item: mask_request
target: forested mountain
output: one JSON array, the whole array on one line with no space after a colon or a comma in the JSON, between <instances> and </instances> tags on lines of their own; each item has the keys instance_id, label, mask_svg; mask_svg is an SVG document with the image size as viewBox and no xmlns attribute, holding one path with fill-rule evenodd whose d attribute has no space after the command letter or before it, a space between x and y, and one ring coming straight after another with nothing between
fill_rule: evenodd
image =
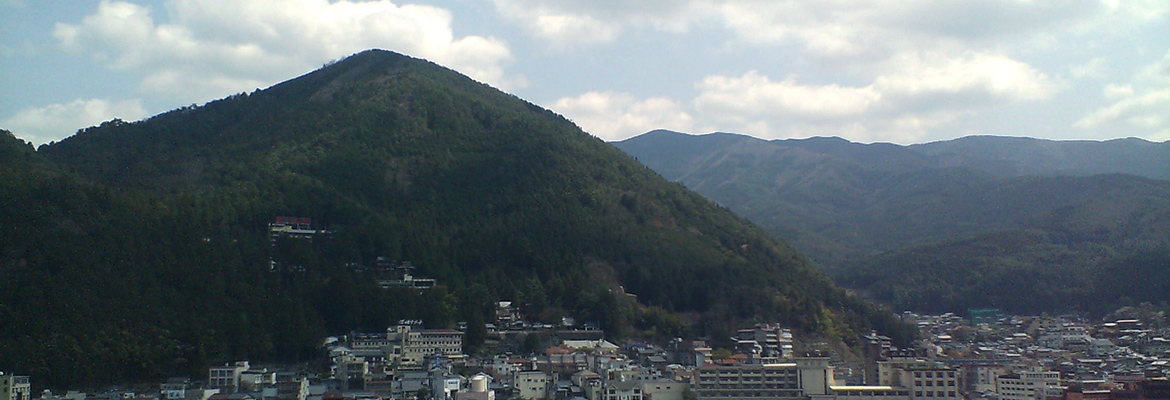
<instances>
[{"instance_id":1,"label":"forested mountain","mask_svg":"<svg viewBox=\"0 0 1170 400\"><path fill-rule=\"evenodd\" d=\"M1132 139L1097 142L1062 142L1022 138L975 137L911 146L853 143L836 137L770 141L724 133L695 136L658 130L615 144L668 179L680 182L784 238L829 271L840 283L898 307L926 311L962 311L974 307L1001 307L1015 312L1100 311L1138 301L1170 301L1167 292L1149 288L1168 285L1162 274L1116 274L1120 267L1149 271L1169 266L1170 216L1170 182L1162 179L1170 168L1170 143L1153 143Z\"/></svg>"},{"instance_id":2,"label":"forested mountain","mask_svg":"<svg viewBox=\"0 0 1170 400\"><path fill-rule=\"evenodd\" d=\"M849 340L873 328L906 342L913 333L887 313L844 293L785 243L678 184L668 182L617 149L584 132L560 116L431 63L372 49L271 88L172 111L138 122L111 121L35 150L6 132L0 135L0 362L0 370L32 374L40 384L72 386L205 373L205 365L240 359L293 361L318 356L320 339L329 334L381 330L399 318L422 319L428 327L454 327L459 320L469 322L468 347L482 340L482 324L497 300L514 300L530 317L553 322L565 315L599 323L610 337L698 335L725 341L740 323L777 321L804 332ZM379 257L413 263L416 275L438 279L434 290L380 289L372 266ZM267 225L280 215L312 218L313 228L327 230L308 239L270 238Z\"/></svg>"}]
</instances>

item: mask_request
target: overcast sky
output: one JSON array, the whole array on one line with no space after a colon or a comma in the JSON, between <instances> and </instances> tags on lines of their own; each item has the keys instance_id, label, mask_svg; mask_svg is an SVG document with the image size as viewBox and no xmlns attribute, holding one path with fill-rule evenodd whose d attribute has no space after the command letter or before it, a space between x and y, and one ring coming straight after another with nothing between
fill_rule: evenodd
<instances>
[{"instance_id":1,"label":"overcast sky","mask_svg":"<svg viewBox=\"0 0 1170 400\"><path fill-rule=\"evenodd\" d=\"M726 131L766 138L837 136L860 142L918 143L978 134L1097 140L1125 137L1170 141L1170 0L452 0L384 1L268 0L62 1L0 0L0 126L35 144L61 139L81 129L116 117L128 121L278 83L309 72L331 61L368 48L381 48L429 59L567 116L588 132L607 140L619 140L659 128L695 133Z\"/></svg>"}]
</instances>

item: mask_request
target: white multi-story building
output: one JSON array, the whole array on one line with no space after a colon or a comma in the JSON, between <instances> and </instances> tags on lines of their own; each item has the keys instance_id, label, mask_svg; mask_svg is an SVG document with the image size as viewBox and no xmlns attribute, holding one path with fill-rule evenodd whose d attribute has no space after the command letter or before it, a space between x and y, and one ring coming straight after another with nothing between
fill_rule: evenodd
<instances>
[{"instance_id":1,"label":"white multi-story building","mask_svg":"<svg viewBox=\"0 0 1170 400\"><path fill-rule=\"evenodd\" d=\"M913 365L901 370L901 381L908 390L911 399L942 400L959 400L964 398L961 388L963 387L962 374L955 369L941 364L929 363L924 363L917 365Z\"/></svg>"},{"instance_id":2,"label":"white multi-story building","mask_svg":"<svg viewBox=\"0 0 1170 400\"><path fill-rule=\"evenodd\" d=\"M706 400L733 400L765 398L778 399L802 399L807 396L826 395L833 384L833 369L829 364L828 358L814 357L810 358L797 358L795 363L762 364L746 364L726 366L710 365L697 369L697 386L693 389L699 399Z\"/></svg>"},{"instance_id":3,"label":"white multi-story building","mask_svg":"<svg viewBox=\"0 0 1170 400\"><path fill-rule=\"evenodd\" d=\"M426 356L437 354L447 357L462 357L462 333L456 330L436 329L426 329L416 330L410 325L398 325L388 328L385 335L359 335L350 343L353 355L370 359L381 359L389 363L397 363L409 365L420 365Z\"/></svg>"},{"instance_id":4,"label":"white multi-story building","mask_svg":"<svg viewBox=\"0 0 1170 400\"><path fill-rule=\"evenodd\" d=\"M225 393L230 394L239 392L240 386L240 375L251 368L248 361L238 361L233 364L226 364L223 366L215 366L209 368L208 386L212 388L219 389L221 393Z\"/></svg>"},{"instance_id":5,"label":"white multi-story building","mask_svg":"<svg viewBox=\"0 0 1170 400\"><path fill-rule=\"evenodd\" d=\"M1049 395L1060 395L1061 388L1059 384L1059 372L1051 371L1044 371L1037 369L1031 369L1001 376L996 379L996 392L1002 400L1043 400Z\"/></svg>"},{"instance_id":6,"label":"white multi-story building","mask_svg":"<svg viewBox=\"0 0 1170 400\"><path fill-rule=\"evenodd\" d=\"M749 354L760 363L776 363L792 359L793 343L791 329L783 328L777 324L759 324L754 327L739 330L735 338L737 350Z\"/></svg>"},{"instance_id":7,"label":"white multi-story building","mask_svg":"<svg viewBox=\"0 0 1170 400\"><path fill-rule=\"evenodd\" d=\"M832 397L839 400L958 400L964 398L962 391L962 374L955 369L944 365L910 357L899 357L877 363L878 385L870 386L834 386L830 387Z\"/></svg>"},{"instance_id":8,"label":"white multi-story building","mask_svg":"<svg viewBox=\"0 0 1170 400\"><path fill-rule=\"evenodd\" d=\"M0 372L0 400L31 400L31 386L29 376L18 376L10 375Z\"/></svg>"},{"instance_id":9,"label":"white multi-story building","mask_svg":"<svg viewBox=\"0 0 1170 400\"><path fill-rule=\"evenodd\" d=\"M1084 327L1077 325L1066 325L1048 330L1037 339L1038 344L1045 347L1056 349L1064 347L1066 343L1074 342L1085 343L1089 343L1092 339L1088 332Z\"/></svg>"},{"instance_id":10,"label":"white multi-story building","mask_svg":"<svg viewBox=\"0 0 1170 400\"><path fill-rule=\"evenodd\" d=\"M975 375L974 373L975 382L972 382L974 391L979 393L992 392L996 392L996 382L997 378L1010 372L1010 368L1003 365L988 365L984 366L979 366L975 367Z\"/></svg>"},{"instance_id":11,"label":"white multi-story building","mask_svg":"<svg viewBox=\"0 0 1170 400\"><path fill-rule=\"evenodd\" d=\"M515 394L520 399L530 400L547 399L551 381L550 376L540 371L518 371L513 374L512 382Z\"/></svg>"}]
</instances>

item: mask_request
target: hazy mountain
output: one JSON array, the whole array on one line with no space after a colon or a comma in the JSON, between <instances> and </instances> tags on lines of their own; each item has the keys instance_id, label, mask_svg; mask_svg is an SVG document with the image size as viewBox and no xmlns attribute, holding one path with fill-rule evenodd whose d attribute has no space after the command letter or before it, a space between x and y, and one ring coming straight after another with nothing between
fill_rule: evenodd
<instances>
[{"instance_id":1,"label":"hazy mountain","mask_svg":"<svg viewBox=\"0 0 1170 400\"><path fill-rule=\"evenodd\" d=\"M51 385L74 385L203 373L206 365L239 359L292 361L315 357L321 337L358 330L376 331L401 318L422 319L428 327L452 327L466 320L469 348L483 340L482 326L498 300L513 300L530 317L553 322L566 315L601 324L610 337L703 335L724 342L738 323L773 320L805 332L850 340L874 327L904 341L913 334L887 314L846 294L786 244L715 204L658 175L558 115L433 64L385 51L367 51L270 88L168 112L139 122L111 121L35 151L5 132L0 139L0 283L0 370L26 372ZM438 279L439 287L430 291L383 290L375 283L377 257L413 262L416 276ZM279 215L311 218L315 229L329 230L310 239L270 238L266 225Z\"/></svg>"},{"instance_id":2,"label":"hazy mountain","mask_svg":"<svg viewBox=\"0 0 1170 400\"><path fill-rule=\"evenodd\" d=\"M1001 176L1056 175L1070 175L1081 176L1118 173L1133 175L1156 179L1170 179L1170 142L1155 143L1135 138L1118 139L1106 141L1059 141L1013 137L971 136L953 140L908 146L912 150L934 157L943 166L960 166L981 169Z\"/></svg>"},{"instance_id":3,"label":"hazy mountain","mask_svg":"<svg viewBox=\"0 0 1170 400\"><path fill-rule=\"evenodd\" d=\"M614 144L669 179L678 181L781 236L829 270L841 282L902 308L957 311L973 306L1000 306L1022 312L1109 307L1118 303L1094 296L1117 288L1101 286L1098 272L1142 252L1160 252L1170 234L1170 183L1162 179L1170 169L1170 144L1127 139L1104 142L1066 142L1004 137L974 137L913 146L852 143L837 137L771 141L724 133L695 136L665 131L655 131ZM1046 271L1036 290L1010 290L995 279L1009 281L1036 271ZM989 248L1003 249L1006 238L1022 238L1016 246L995 255L982 251ZM1151 291L1131 300L1162 300L1166 295Z\"/></svg>"}]
</instances>

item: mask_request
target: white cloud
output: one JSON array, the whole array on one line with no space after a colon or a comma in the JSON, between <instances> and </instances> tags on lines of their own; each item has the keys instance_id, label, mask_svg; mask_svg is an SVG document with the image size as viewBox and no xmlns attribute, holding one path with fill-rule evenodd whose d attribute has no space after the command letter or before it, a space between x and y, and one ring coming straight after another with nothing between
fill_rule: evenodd
<instances>
[{"instance_id":1,"label":"white cloud","mask_svg":"<svg viewBox=\"0 0 1170 400\"><path fill-rule=\"evenodd\" d=\"M1084 129L1108 128L1132 130L1137 129L1150 132L1154 138L1165 138L1170 130L1170 51L1161 60L1143 68L1133 79L1133 83L1128 85L1107 85L1103 92L1104 97L1113 103L1097 109L1078 120L1074 126Z\"/></svg>"},{"instance_id":2,"label":"white cloud","mask_svg":"<svg viewBox=\"0 0 1170 400\"><path fill-rule=\"evenodd\" d=\"M1099 57L1095 57L1085 63L1071 67L1069 71L1072 77L1080 79L1088 78L1093 79L1097 79L1104 78L1106 75L1104 71L1107 61L1103 58Z\"/></svg>"},{"instance_id":3,"label":"white cloud","mask_svg":"<svg viewBox=\"0 0 1170 400\"><path fill-rule=\"evenodd\" d=\"M20 137L37 145L57 140L71 135L82 127L94 126L102 122L117 118L129 121L140 120L148 115L141 105L140 100L130 100L115 102L103 99L79 99L69 103L55 104L39 108L24 109L9 117L2 120L0 124Z\"/></svg>"},{"instance_id":4,"label":"white cloud","mask_svg":"<svg viewBox=\"0 0 1170 400\"><path fill-rule=\"evenodd\" d=\"M922 107L933 107L958 103L960 107L980 106L983 101L1005 102L1035 100L1049 98L1060 86L1045 74L1026 64L1004 55L974 52L966 52L959 55L951 55L935 53L904 53L892 58L887 64L887 73L876 78L875 85L882 93L898 96L901 101L910 102L930 101Z\"/></svg>"},{"instance_id":5,"label":"white cloud","mask_svg":"<svg viewBox=\"0 0 1170 400\"><path fill-rule=\"evenodd\" d=\"M698 120L718 126L757 130L744 132L767 137L801 137L819 135L840 135L864 141L877 140L911 142L925 137L929 131L962 116L1002 104L1047 99L1060 89L1060 85L1031 66L1002 55L971 52L953 56L938 54L902 54L885 64L883 71L866 86L819 85L801 84L793 77L777 82L755 71L736 77L716 75L706 77L695 86L702 92L694 100Z\"/></svg>"},{"instance_id":6,"label":"white cloud","mask_svg":"<svg viewBox=\"0 0 1170 400\"><path fill-rule=\"evenodd\" d=\"M807 119L826 120L863 114L882 98L872 87L850 88L833 84L820 86L800 85L792 77L780 82L775 82L755 71L750 71L739 77L709 76L696 85L702 93L695 99L696 107L705 113L717 115L765 115L795 117Z\"/></svg>"},{"instance_id":7,"label":"white cloud","mask_svg":"<svg viewBox=\"0 0 1170 400\"><path fill-rule=\"evenodd\" d=\"M370 48L384 48L436 61L490 84L498 85L522 81L504 77L503 64L511 60L511 53L506 44L496 38L476 36L454 37L451 26L452 16L447 9L422 5L398 5L386 0L365 2L314 0L170 0L161 10L128 2L103 0L95 12L76 24L58 22L54 34L64 49L91 55L111 68L145 73L140 89L148 93L187 102L203 101L277 82L317 67L327 61Z\"/></svg>"},{"instance_id":8,"label":"white cloud","mask_svg":"<svg viewBox=\"0 0 1170 400\"><path fill-rule=\"evenodd\" d=\"M597 0L575 0L555 1L531 0L492 0L498 13L525 26L530 33L546 40L556 47L567 47L574 44L593 44L613 41L628 27L647 26L658 30L676 32L686 31L695 18L711 14L711 2L704 0L679 1L673 0L641 0L637 1Z\"/></svg>"},{"instance_id":9,"label":"white cloud","mask_svg":"<svg viewBox=\"0 0 1170 400\"><path fill-rule=\"evenodd\" d=\"M639 100L635 96L625 93L603 92L589 92L576 97L561 98L553 103L551 109L562 114L582 127L586 131L605 140L621 140L654 129L670 129L680 131L690 131L693 127L693 118L675 101L667 98L657 97Z\"/></svg>"}]
</instances>

